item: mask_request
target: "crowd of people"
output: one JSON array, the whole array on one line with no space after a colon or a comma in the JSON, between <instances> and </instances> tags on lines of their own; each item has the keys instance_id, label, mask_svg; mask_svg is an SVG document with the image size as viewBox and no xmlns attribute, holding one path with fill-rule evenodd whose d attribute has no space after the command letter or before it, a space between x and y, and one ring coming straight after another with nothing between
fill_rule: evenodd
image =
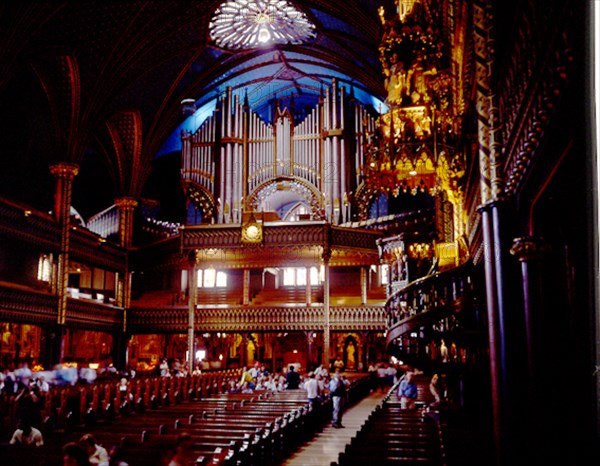
<instances>
[{"instance_id":1,"label":"crowd of people","mask_svg":"<svg viewBox=\"0 0 600 466\"><path fill-rule=\"evenodd\" d=\"M249 393L260 391L280 392L290 390L305 390L307 402L317 407L327 398L331 399L330 423L333 428L343 428L342 419L350 383L341 368L332 364L330 368L321 365L306 374L297 364L291 364L277 372L269 372L261 362L255 362L252 366L243 368L227 382L228 393ZM0 394L14 396L16 415L18 423L8 443L28 449L44 446L40 414L45 393L49 391L54 379L49 383L46 373L33 373L25 363L12 371L4 370L0 379ZM418 393L415 377L422 374L419 370L383 361L368 367L371 392L385 392L397 384L397 395L403 409L415 409ZM106 466L129 466L123 460L119 446L114 446L108 450L97 443L92 434L84 434L79 441L63 445L63 466L97 465ZM425 405L436 410L447 401L447 390L444 377L434 373L425 394ZM164 466L176 466L185 464L191 451L189 434L181 434L178 438L170 457L164 461ZM169 364L166 359L158 366L162 377L178 377L192 375L181 365ZM122 376L119 387L126 391L128 379L135 377L135 373L116 374Z\"/></svg>"}]
</instances>

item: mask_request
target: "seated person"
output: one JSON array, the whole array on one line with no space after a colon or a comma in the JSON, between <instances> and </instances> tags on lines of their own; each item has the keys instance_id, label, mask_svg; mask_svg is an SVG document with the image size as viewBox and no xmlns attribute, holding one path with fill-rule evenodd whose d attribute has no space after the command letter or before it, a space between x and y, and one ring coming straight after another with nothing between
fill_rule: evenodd
<instances>
[{"instance_id":1,"label":"seated person","mask_svg":"<svg viewBox=\"0 0 600 466\"><path fill-rule=\"evenodd\" d=\"M434 407L439 407L441 403L443 398L443 394L442 385L440 380L438 374L433 374L429 387L429 390L432 400L429 406Z\"/></svg>"},{"instance_id":2,"label":"seated person","mask_svg":"<svg viewBox=\"0 0 600 466\"><path fill-rule=\"evenodd\" d=\"M400 399L402 409L410 409L414 408L417 396L417 387L414 381L414 372L406 372L404 377L399 386L398 395Z\"/></svg>"},{"instance_id":3,"label":"seated person","mask_svg":"<svg viewBox=\"0 0 600 466\"><path fill-rule=\"evenodd\" d=\"M301 379L299 373L295 371L295 369L293 365L289 365L289 370L286 376L287 389L298 389L300 384Z\"/></svg>"},{"instance_id":4,"label":"seated person","mask_svg":"<svg viewBox=\"0 0 600 466\"><path fill-rule=\"evenodd\" d=\"M69 442L63 446L62 450L63 462L62 461L63 466L91 466L86 451L78 444L73 442Z\"/></svg>"},{"instance_id":5,"label":"seated person","mask_svg":"<svg viewBox=\"0 0 600 466\"><path fill-rule=\"evenodd\" d=\"M109 461L109 456L107 450L96 442L95 438L90 434L85 434L80 439L79 443L83 449L87 452L90 465L107 465Z\"/></svg>"},{"instance_id":6,"label":"seated person","mask_svg":"<svg viewBox=\"0 0 600 466\"><path fill-rule=\"evenodd\" d=\"M12 445L33 446L38 447L44 445L43 437L41 432L37 429L31 426L29 422L25 419L21 419L18 424L17 428L14 433L9 443Z\"/></svg>"}]
</instances>

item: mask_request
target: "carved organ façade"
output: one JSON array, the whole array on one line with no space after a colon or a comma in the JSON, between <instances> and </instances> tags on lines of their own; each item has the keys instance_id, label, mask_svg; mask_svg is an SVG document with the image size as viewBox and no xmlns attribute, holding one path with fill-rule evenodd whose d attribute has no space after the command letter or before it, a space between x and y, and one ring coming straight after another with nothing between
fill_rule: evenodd
<instances>
[{"instance_id":1,"label":"carved organ fa\u00e7ade","mask_svg":"<svg viewBox=\"0 0 600 466\"><path fill-rule=\"evenodd\" d=\"M352 196L361 182L361 172L367 134L374 131L376 119L370 111L347 93L346 88L333 80L331 88L324 89L318 104L302 122L295 124L292 109L276 107L274 123L267 123L244 102L229 87L213 113L194 134L183 132L182 178L188 198L200 214L203 222L240 223L243 211L272 211L282 206L273 205L271 194L278 190L290 191L308 209L309 219L324 219L334 224L351 221Z\"/></svg>"}]
</instances>

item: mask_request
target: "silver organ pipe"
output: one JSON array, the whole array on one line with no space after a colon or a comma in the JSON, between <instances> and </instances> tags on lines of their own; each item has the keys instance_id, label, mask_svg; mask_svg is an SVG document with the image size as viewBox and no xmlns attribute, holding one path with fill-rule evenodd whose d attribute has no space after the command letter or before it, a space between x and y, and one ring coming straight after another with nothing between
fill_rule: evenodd
<instances>
[{"instance_id":1,"label":"silver organ pipe","mask_svg":"<svg viewBox=\"0 0 600 466\"><path fill-rule=\"evenodd\" d=\"M183 179L201 186L213 195L218 207L218 222L241 222L244 196L251 196L264 184L275 177L292 176L312 185L324 197L320 200L325 209L326 218L334 223L350 221L350 207L347 200L352 190L359 186L361 181L361 169L365 156L365 148L369 134L373 134L377 120L362 106L347 98L345 88L333 80L331 88L326 88L319 103L299 125L295 126L288 109L276 109L276 118L273 124L266 123L250 109L246 109L238 96L228 89L218 108L200 127L194 134L182 131L182 164L181 175ZM355 120L350 127L346 119L349 115ZM349 147L356 147L354 154L347 151ZM244 112L247 112L247 124L244 123ZM350 144L349 138L354 138L354 142Z\"/></svg>"}]
</instances>

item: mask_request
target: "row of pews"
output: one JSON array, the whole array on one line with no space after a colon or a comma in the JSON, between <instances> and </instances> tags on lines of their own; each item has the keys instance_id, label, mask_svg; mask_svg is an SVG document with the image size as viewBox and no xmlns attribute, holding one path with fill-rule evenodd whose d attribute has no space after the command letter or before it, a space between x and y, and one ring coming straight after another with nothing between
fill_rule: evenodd
<instances>
[{"instance_id":1,"label":"row of pews","mask_svg":"<svg viewBox=\"0 0 600 466\"><path fill-rule=\"evenodd\" d=\"M427 406L429 381L417 376L417 385L418 391L416 409L402 409L396 394L398 383L389 391L382 402L370 415L357 433L346 446L344 451L340 453L337 462L332 462L329 466L363 466L367 464L375 464L382 466L396 464L430 466L446 466L446 461L442 439L443 438L438 413L430 410Z\"/></svg>"},{"instance_id":2,"label":"row of pews","mask_svg":"<svg viewBox=\"0 0 600 466\"><path fill-rule=\"evenodd\" d=\"M330 420L331 404L327 398L317 408L308 404L304 390L292 390L281 392L225 393L227 375L221 374L221 378L212 379L206 385L192 378L148 380L140 384L130 382L132 397L125 392L111 392L110 402L116 409L109 415L91 418L88 406L78 422L66 423L64 428L45 429L45 446L28 449L7 445L7 438L0 446L1 461L11 465L56 466L62 465L61 448L66 442L76 442L85 433L92 433L98 442L108 450L115 445L120 447L124 460L131 466L166 465L173 452L178 435L183 432L191 435L193 442L193 454L188 465L203 466L251 466L279 464L302 443L308 440ZM358 376L352 383L349 398L363 397L368 390L368 378ZM81 406L93 403L94 394L81 393ZM99 403L98 409L104 414L106 410L106 398L104 403ZM124 405L132 398L144 400L142 405L137 402ZM89 391L94 391L94 387L87 387ZM156 393L156 383L160 387Z\"/></svg>"},{"instance_id":3,"label":"row of pews","mask_svg":"<svg viewBox=\"0 0 600 466\"><path fill-rule=\"evenodd\" d=\"M203 398L225 390L230 377L239 377L238 370L224 370L191 377L141 377L128 381L125 387L121 386L119 377L90 384L65 385L51 388L49 392L39 394L36 409L39 414L39 422L33 424L46 434L56 430L68 430L83 422L87 425L110 421L120 416L125 416L133 412L142 412L147 409L155 409L159 407L199 398ZM15 431L19 418L19 402L17 396L4 394L0 398L0 435L4 437Z\"/></svg>"}]
</instances>

